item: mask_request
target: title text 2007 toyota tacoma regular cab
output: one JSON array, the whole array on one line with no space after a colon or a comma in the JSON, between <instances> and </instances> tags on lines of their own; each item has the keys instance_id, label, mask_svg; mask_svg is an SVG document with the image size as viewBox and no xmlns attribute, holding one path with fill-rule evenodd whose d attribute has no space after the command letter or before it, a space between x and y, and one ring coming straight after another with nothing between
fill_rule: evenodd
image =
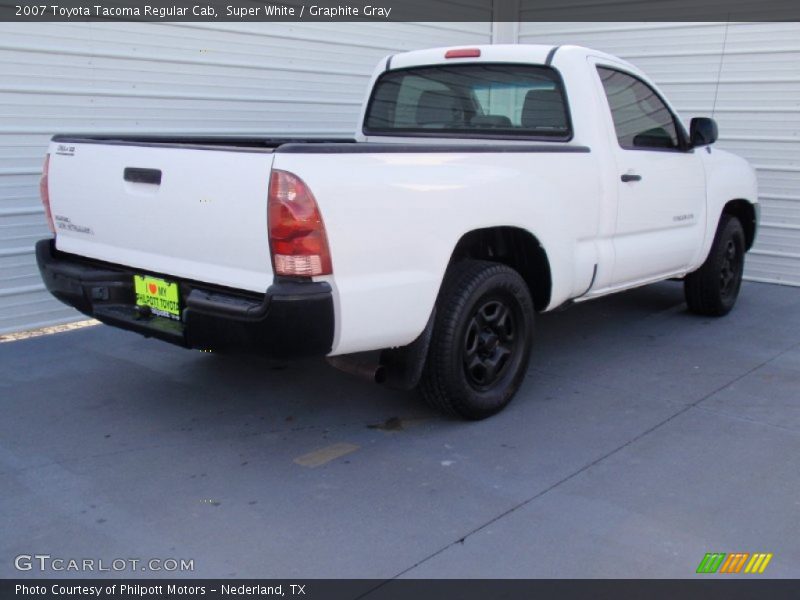
<instances>
[{"instance_id":1,"label":"title text 2007 toyota tacoma regular cab","mask_svg":"<svg viewBox=\"0 0 800 600\"><path fill-rule=\"evenodd\" d=\"M54 238L38 242L37 258L46 286L57 298L105 323L192 348L257 352L275 356L321 355L335 365L405 389L418 388L430 404L443 411L473 419L489 416L507 405L524 379L533 338L535 313L669 278L682 278L688 307L695 313L718 316L730 312L739 293L744 257L755 238L758 210L755 174L744 160L712 147L718 129L711 118L693 118L688 132L658 88L637 68L613 56L577 46L495 46L414 51L387 57L376 68L355 139L178 138L60 135L52 139L40 189Z\"/></svg>"}]
</instances>

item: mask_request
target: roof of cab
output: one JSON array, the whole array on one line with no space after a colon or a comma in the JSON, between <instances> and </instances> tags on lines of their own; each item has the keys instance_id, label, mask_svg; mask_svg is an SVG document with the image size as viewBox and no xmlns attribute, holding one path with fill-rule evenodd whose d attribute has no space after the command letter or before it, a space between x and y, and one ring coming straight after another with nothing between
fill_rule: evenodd
<instances>
[{"instance_id":1,"label":"roof of cab","mask_svg":"<svg viewBox=\"0 0 800 600\"><path fill-rule=\"evenodd\" d=\"M569 55L582 58L593 56L605 58L628 66L635 69L630 63L606 53L581 46L569 45L495 44L497 45L471 45L440 47L406 52L393 55L386 62L387 67L392 69L439 64L457 64L463 62L516 62L538 64L549 64L557 54L561 56ZM452 58L445 58L447 51L461 49L480 49L480 57Z\"/></svg>"}]
</instances>

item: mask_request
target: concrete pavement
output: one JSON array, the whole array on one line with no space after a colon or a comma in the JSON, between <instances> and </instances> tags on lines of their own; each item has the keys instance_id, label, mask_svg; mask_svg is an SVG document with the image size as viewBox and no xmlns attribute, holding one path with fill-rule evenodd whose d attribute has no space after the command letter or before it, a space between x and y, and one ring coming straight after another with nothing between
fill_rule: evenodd
<instances>
[{"instance_id":1,"label":"concrete pavement","mask_svg":"<svg viewBox=\"0 0 800 600\"><path fill-rule=\"evenodd\" d=\"M429 411L415 396L363 383L314 360L284 365L256 358L241 359L189 351L102 326L0 345L0 577L40 576L39 571L17 572L14 556L39 553L68 559L171 558L194 560L194 572L172 573L123 570L117 576L266 577L691 577L706 552L774 552L765 577L800 577L800 468L800 289L746 282L737 308L725 319L707 319L686 314L680 283L667 282L539 317L530 373L518 396L505 412L479 424L443 419ZM47 571L46 576L83 576L96 574Z\"/></svg>"}]
</instances>

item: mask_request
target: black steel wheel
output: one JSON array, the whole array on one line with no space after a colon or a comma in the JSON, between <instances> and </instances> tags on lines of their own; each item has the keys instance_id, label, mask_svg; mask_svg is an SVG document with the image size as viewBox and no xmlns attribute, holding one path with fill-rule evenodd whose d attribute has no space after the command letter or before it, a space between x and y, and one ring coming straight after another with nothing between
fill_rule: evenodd
<instances>
[{"instance_id":1,"label":"black steel wheel","mask_svg":"<svg viewBox=\"0 0 800 600\"><path fill-rule=\"evenodd\" d=\"M720 293L723 298L735 297L738 293L742 277L744 262L744 255L743 250L731 236L726 242L723 250L720 271Z\"/></svg>"},{"instance_id":2,"label":"black steel wheel","mask_svg":"<svg viewBox=\"0 0 800 600\"><path fill-rule=\"evenodd\" d=\"M477 307L467 325L463 347L463 363L467 379L474 388L482 391L490 388L504 373L509 364L520 351L520 335L515 335L518 306L507 298L498 297L488 299Z\"/></svg>"},{"instance_id":3,"label":"black steel wheel","mask_svg":"<svg viewBox=\"0 0 800 600\"><path fill-rule=\"evenodd\" d=\"M533 330L534 307L526 283L516 271L504 265L486 261L466 260L452 267L446 279L438 302L433 334L420 387L421 393L431 406L445 413L472 419L482 419L497 413L509 403L519 387L527 369Z\"/></svg>"},{"instance_id":4,"label":"black steel wheel","mask_svg":"<svg viewBox=\"0 0 800 600\"><path fill-rule=\"evenodd\" d=\"M684 278L684 290L688 308L693 313L709 316L724 316L735 306L741 286L746 250L744 232L738 219L729 215L722 215L708 258L699 269Z\"/></svg>"}]
</instances>

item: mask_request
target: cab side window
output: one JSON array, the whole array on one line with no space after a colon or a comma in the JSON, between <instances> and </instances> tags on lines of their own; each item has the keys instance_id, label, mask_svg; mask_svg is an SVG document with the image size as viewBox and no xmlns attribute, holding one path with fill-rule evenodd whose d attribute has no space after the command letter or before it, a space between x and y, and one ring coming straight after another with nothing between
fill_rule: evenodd
<instances>
[{"instance_id":1,"label":"cab side window","mask_svg":"<svg viewBox=\"0 0 800 600\"><path fill-rule=\"evenodd\" d=\"M680 150L680 139L673 115L661 99L651 87L634 77L614 69L597 67L607 97L618 141L622 148L635 150L664 149Z\"/></svg>"}]
</instances>

